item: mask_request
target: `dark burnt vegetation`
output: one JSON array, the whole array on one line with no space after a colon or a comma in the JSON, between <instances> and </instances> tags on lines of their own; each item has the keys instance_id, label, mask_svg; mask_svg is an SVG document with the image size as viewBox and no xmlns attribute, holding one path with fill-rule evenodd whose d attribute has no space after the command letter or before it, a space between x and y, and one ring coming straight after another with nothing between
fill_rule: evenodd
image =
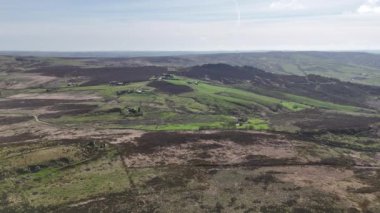
<instances>
[{"instance_id":1,"label":"dark burnt vegetation","mask_svg":"<svg viewBox=\"0 0 380 213\"><path fill-rule=\"evenodd\" d=\"M307 110L303 111L283 114L279 114L271 116L271 122L281 125L288 125L287 122L291 120L291 123L300 129L294 134L290 134L288 135L295 138L293 139L308 141L333 147L344 148L360 151L371 152L375 152L379 151L379 127L380 117L371 117L359 116L337 113L330 113L317 110Z\"/></svg>"},{"instance_id":2,"label":"dark burnt vegetation","mask_svg":"<svg viewBox=\"0 0 380 213\"><path fill-rule=\"evenodd\" d=\"M4 116L0 116L0 125L9 125L19 123L25 122L29 121L33 119L33 117L29 116L20 116L16 117L14 116L10 117Z\"/></svg>"},{"instance_id":3,"label":"dark burnt vegetation","mask_svg":"<svg viewBox=\"0 0 380 213\"><path fill-rule=\"evenodd\" d=\"M268 90L270 91L271 95L275 95L279 98L282 98L280 93L274 93L274 91L291 93L297 95L305 96L335 103L344 104L349 104L363 107L367 107L366 102L369 95L377 96L380 95L380 87L370 86L345 82L336 79L324 77L316 75L301 76L291 75L283 75L270 73L253 67L240 67L223 64L207 64L205 65L192 67L179 74L193 78L218 81L227 84L240 84L244 82L249 82L253 91L262 93L265 95Z\"/></svg>"},{"instance_id":4,"label":"dark burnt vegetation","mask_svg":"<svg viewBox=\"0 0 380 213\"><path fill-rule=\"evenodd\" d=\"M143 184L147 187L151 187L156 190L168 190L173 188L180 187L182 188L187 186L187 184L194 180L201 181L206 178L206 173L198 168L192 167L168 167L165 174L160 176L153 177L153 178L147 181Z\"/></svg>"},{"instance_id":5,"label":"dark burnt vegetation","mask_svg":"<svg viewBox=\"0 0 380 213\"><path fill-rule=\"evenodd\" d=\"M380 118L376 117L352 116L348 115L336 114L328 114L314 120L308 120L296 122L296 126L301 127L305 132L310 131L329 132L337 133L352 134L356 134L365 131L367 131L372 127L370 126L379 122L380 122Z\"/></svg>"},{"instance_id":6,"label":"dark burnt vegetation","mask_svg":"<svg viewBox=\"0 0 380 213\"><path fill-rule=\"evenodd\" d=\"M241 165L248 166L258 167L261 166L277 166L296 165L306 165L305 163L301 163L296 160L298 159L292 158L277 158L279 159L272 158L262 155L249 155L246 157L246 161Z\"/></svg>"},{"instance_id":7,"label":"dark burnt vegetation","mask_svg":"<svg viewBox=\"0 0 380 213\"><path fill-rule=\"evenodd\" d=\"M58 118L62 116L69 116L85 114L89 113L96 109L98 107L97 105L83 104L59 104L51 107L49 107L49 110L55 111L59 111L58 112L43 114L38 117L41 119L47 119Z\"/></svg>"},{"instance_id":8,"label":"dark burnt vegetation","mask_svg":"<svg viewBox=\"0 0 380 213\"><path fill-rule=\"evenodd\" d=\"M225 64L207 64L200 66L196 66L189 68L186 71L179 73L185 76L192 78L201 79L208 79L218 81L229 84L233 83L237 83L241 81L249 80L255 77L255 74L260 73L266 74L261 70L254 68L250 70L240 67L233 66Z\"/></svg>"},{"instance_id":9,"label":"dark burnt vegetation","mask_svg":"<svg viewBox=\"0 0 380 213\"><path fill-rule=\"evenodd\" d=\"M76 110L89 109L94 109L98 106L97 105L89 104L84 104L72 103L68 103L66 104L60 104L49 107L49 110L56 111L64 110L65 111Z\"/></svg>"},{"instance_id":10,"label":"dark burnt vegetation","mask_svg":"<svg viewBox=\"0 0 380 213\"><path fill-rule=\"evenodd\" d=\"M198 141L205 140L224 141L229 140L242 146L246 145L250 145L263 142L265 140L269 140L275 141L279 137L275 135L270 135L262 133L251 133L235 131L224 131L226 132L209 133L211 134L201 133L186 133L164 132L155 132L147 133L136 139L137 145L135 146L131 145L127 149L129 153L153 153L157 149L161 147L177 146L188 143L193 143ZM212 148L216 148L214 145Z\"/></svg>"},{"instance_id":11,"label":"dark burnt vegetation","mask_svg":"<svg viewBox=\"0 0 380 213\"><path fill-rule=\"evenodd\" d=\"M299 134L294 138L297 138L301 140L307 140L311 142L313 142L320 145L325 145L334 148L342 148L349 149L357 151L366 152L371 152L375 153L380 151L379 142L376 138L367 137L364 143L360 141L359 140L356 135L348 135L351 136L350 141L349 140L345 138L346 134L331 134L331 132L308 132L306 133L304 132ZM322 137L326 135L328 136L331 135L335 136L335 138L328 138ZM338 159L336 160L340 160L342 159Z\"/></svg>"},{"instance_id":12,"label":"dark burnt vegetation","mask_svg":"<svg viewBox=\"0 0 380 213\"><path fill-rule=\"evenodd\" d=\"M283 124L290 121L296 126L300 128L300 133L317 132L328 132L348 134L356 134L362 132L366 133L375 125L380 122L380 117L373 117L352 115L340 113L327 112L322 110L316 109L308 109L302 111L285 113L277 114L270 115L270 118L273 123L279 124Z\"/></svg>"},{"instance_id":13,"label":"dark burnt vegetation","mask_svg":"<svg viewBox=\"0 0 380 213\"><path fill-rule=\"evenodd\" d=\"M296 158L272 158L262 155L246 155L246 161L238 165L231 165L234 166L244 166L256 168L262 167L291 166L325 166L341 168L348 168L356 165L354 160L352 158L343 155L338 157L330 157L324 158L318 161L313 161L303 162Z\"/></svg>"},{"instance_id":14,"label":"dark burnt vegetation","mask_svg":"<svg viewBox=\"0 0 380 213\"><path fill-rule=\"evenodd\" d=\"M35 135L29 132L25 132L27 133L16 134L18 135L6 136L0 136L0 144L5 143L21 143L25 141L28 141L42 138L44 136L36 135Z\"/></svg>"},{"instance_id":15,"label":"dark burnt vegetation","mask_svg":"<svg viewBox=\"0 0 380 213\"><path fill-rule=\"evenodd\" d=\"M347 156L341 155L343 156L335 157L330 157L322 159L320 162L321 165L330 166L341 167L345 167L349 168L356 165L355 161L351 158Z\"/></svg>"},{"instance_id":16,"label":"dark burnt vegetation","mask_svg":"<svg viewBox=\"0 0 380 213\"><path fill-rule=\"evenodd\" d=\"M146 85L156 89L161 92L173 95L176 95L189 92L192 92L193 90L191 87L183 85L177 85L170 83L166 81L153 81Z\"/></svg>"},{"instance_id":17,"label":"dark burnt vegetation","mask_svg":"<svg viewBox=\"0 0 380 213\"><path fill-rule=\"evenodd\" d=\"M249 176L245 178L246 181L251 182L252 182L257 185L258 184L262 184L264 189L266 190L267 189L269 185L276 183L283 183L282 181L278 179L275 175L268 172L264 173L257 176L251 177Z\"/></svg>"},{"instance_id":18,"label":"dark burnt vegetation","mask_svg":"<svg viewBox=\"0 0 380 213\"><path fill-rule=\"evenodd\" d=\"M4 201L3 203L0 202L0 204L3 204L4 204L4 207L2 207L2 211L7 213L16 212L25 212L32 213L49 212L54 211L55 208L53 207L45 207L41 206L37 207L32 206L29 204L22 204L17 206L13 206L5 205L8 204Z\"/></svg>"},{"instance_id":19,"label":"dark burnt vegetation","mask_svg":"<svg viewBox=\"0 0 380 213\"><path fill-rule=\"evenodd\" d=\"M106 84L110 82L115 81L126 83L133 82L145 81L149 80L153 76L157 76L167 72L167 68L161 67L146 66L144 67L114 67L92 68L84 68L69 66L61 66L57 67L49 67L31 70L30 72L44 74L42 75L61 77L69 77L73 78L80 77L86 77L91 80L81 85L86 86L97 85L102 84Z\"/></svg>"}]
</instances>

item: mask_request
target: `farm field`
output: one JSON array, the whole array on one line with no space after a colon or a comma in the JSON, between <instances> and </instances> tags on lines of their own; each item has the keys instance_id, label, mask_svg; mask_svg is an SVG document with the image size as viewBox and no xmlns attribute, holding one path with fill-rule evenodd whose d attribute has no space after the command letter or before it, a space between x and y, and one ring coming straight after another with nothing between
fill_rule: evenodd
<instances>
[{"instance_id":1,"label":"farm field","mask_svg":"<svg viewBox=\"0 0 380 213\"><path fill-rule=\"evenodd\" d=\"M209 64L192 66L164 65L163 58L155 58L156 64L130 65L132 59L27 57L0 56L0 212L248 212L380 212L380 87L354 83L314 74L308 75L275 74L253 67L236 66L225 64ZM305 61L311 60L310 55L296 56ZM293 66L289 66L294 74L300 74Z\"/></svg>"}]
</instances>

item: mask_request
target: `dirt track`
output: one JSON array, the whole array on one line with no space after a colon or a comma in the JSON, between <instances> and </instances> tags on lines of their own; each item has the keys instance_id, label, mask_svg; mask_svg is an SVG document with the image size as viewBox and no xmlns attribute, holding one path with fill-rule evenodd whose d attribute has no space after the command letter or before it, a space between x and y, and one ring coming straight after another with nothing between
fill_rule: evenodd
<instances>
[{"instance_id":1,"label":"dirt track","mask_svg":"<svg viewBox=\"0 0 380 213\"><path fill-rule=\"evenodd\" d=\"M38 115L33 115L34 118L37 123L45 124L46 125L51 125L49 123L45 122L39 120Z\"/></svg>"}]
</instances>

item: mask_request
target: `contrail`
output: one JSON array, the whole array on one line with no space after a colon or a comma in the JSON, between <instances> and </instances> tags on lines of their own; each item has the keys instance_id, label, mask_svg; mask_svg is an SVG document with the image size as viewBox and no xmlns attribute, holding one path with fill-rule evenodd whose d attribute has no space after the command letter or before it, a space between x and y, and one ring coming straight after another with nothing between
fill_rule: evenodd
<instances>
[{"instance_id":1,"label":"contrail","mask_svg":"<svg viewBox=\"0 0 380 213\"><path fill-rule=\"evenodd\" d=\"M241 15L240 6L238 0L233 0L234 4L235 4L235 8L237 15L237 25L240 26L241 22Z\"/></svg>"}]
</instances>

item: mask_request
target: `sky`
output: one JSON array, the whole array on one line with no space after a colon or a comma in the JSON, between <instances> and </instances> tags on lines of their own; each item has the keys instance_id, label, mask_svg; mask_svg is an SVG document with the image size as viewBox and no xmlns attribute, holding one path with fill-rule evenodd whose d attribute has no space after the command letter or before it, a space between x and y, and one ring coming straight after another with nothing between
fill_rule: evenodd
<instances>
[{"instance_id":1,"label":"sky","mask_svg":"<svg viewBox=\"0 0 380 213\"><path fill-rule=\"evenodd\" d=\"M380 0L106 0L0 0L0 50L7 51L244 51L267 50L380 50Z\"/></svg>"}]
</instances>

